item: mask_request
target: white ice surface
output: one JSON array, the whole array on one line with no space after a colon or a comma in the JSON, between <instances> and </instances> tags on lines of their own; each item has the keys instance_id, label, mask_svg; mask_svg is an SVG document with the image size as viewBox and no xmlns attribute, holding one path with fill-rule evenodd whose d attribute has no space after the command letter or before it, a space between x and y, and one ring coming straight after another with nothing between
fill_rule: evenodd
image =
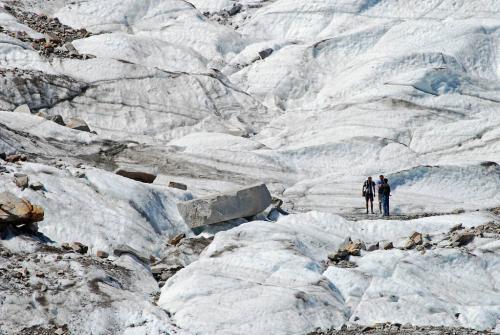
<instances>
[{"instance_id":1,"label":"white ice surface","mask_svg":"<svg viewBox=\"0 0 500 335\"><path fill-rule=\"evenodd\" d=\"M335 215L312 212L307 214L291 215L275 223L263 222L250 222L226 232L220 232L198 260L172 277L162 289L159 304L173 314L176 324L195 333L214 334L262 334L271 332L275 334L303 334L318 327L339 326L358 317L361 324L387 321L417 324L433 324L470 327L480 329L493 329L497 326L500 310L497 288L500 263L496 254L478 252L471 254L460 250L438 249L423 255L415 251L390 250L373 252L355 259L361 263L356 269L325 268L324 263L328 254L336 250L347 236L369 242L385 240L396 241L406 238L415 230L431 236L445 232L458 222L469 228L489 221L493 217L480 213L437 217L406 221L392 221L376 220L349 222ZM458 319L454 317L454 313L461 313Z\"/></svg>"},{"instance_id":2,"label":"white ice surface","mask_svg":"<svg viewBox=\"0 0 500 335\"><path fill-rule=\"evenodd\" d=\"M404 221L365 220L350 222L330 214L315 212L290 216L277 223L251 222L219 234L200 260L172 277L163 290L159 305L172 313L176 323L188 331L203 333L303 333L319 326L338 326L358 316L360 324L385 321L456 325L500 331L498 297L498 242L480 238L470 247L472 255L454 250L436 250L423 255L410 251L379 251L358 258L359 269L325 268L322 262L348 236L368 241L391 240L400 244L414 229L437 237L459 222L468 227L499 219L485 210L500 205L500 159L500 3L495 0L424 0L416 2L392 0L274 0L244 0L242 12L228 19L233 25L222 25L203 15L230 8L235 1L88 0L20 1L29 8L58 17L65 24L90 30L94 36L72 42L80 52L97 56L92 59L45 59L24 42L0 33L0 67L23 71L22 80L1 77L0 123L26 141L0 140L0 152L31 145L51 156L67 150L95 153L103 140L132 141L162 149L148 159L160 165L172 158L154 185L145 185L96 169L54 168L39 164L8 165L9 170L27 173L32 181L44 182L47 192L21 191L14 185L11 174L0 175L0 190L9 190L42 205L47 213L40 231L56 243L81 241L92 249L110 250L124 242L144 253L160 255L167 238L179 232L190 232L176 211L174 202L192 195L167 188L168 181L185 182L195 197L256 181L268 183L274 195L284 199L288 209L296 213L314 211L354 214L365 211L360 187L367 175L387 174L393 187L391 206L396 214L450 213L461 208L468 213ZM132 321L126 331L139 334L160 332L160 328L147 326L172 321L153 308L144 327L134 327L143 321L136 311L152 309L141 296L115 294L129 302L119 304L120 322ZM38 117L7 112L26 102L35 111L84 119L98 135L74 131ZM37 37L41 36L0 8L0 26ZM99 327L113 318L96 310L82 327ZM260 60L258 52L272 47L271 56ZM151 277L144 276L144 286L151 289ZM13 241L11 248L30 247Z\"/></svg>"}]
</instances>

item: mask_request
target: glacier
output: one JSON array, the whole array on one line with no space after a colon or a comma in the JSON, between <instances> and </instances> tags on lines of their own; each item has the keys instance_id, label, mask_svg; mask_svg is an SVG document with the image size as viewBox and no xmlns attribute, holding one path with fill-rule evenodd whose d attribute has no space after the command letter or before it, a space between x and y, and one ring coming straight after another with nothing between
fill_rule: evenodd
<instances>
[{"instance_id":1,"label":"glacier","mask_svg":"<svg viewBox=\"0 0 500 335\"><path fill-rule=\"evenodd\" d=\"M26 155L27 162L0 162L0 188L44 207L45 217L37 236L11 234L0 240L0 335L54 327L76 334L299 334L351 324L368 325L384 322L461 327L500 333L500 234L483 231L464 247L447 245L456 224L466 231L500 225L500 2L493 0L423 0L416 2L392 0L71 0L0 0L0 153ZM189 229L179 214L175 203L256 183L266 183L273 196L283 200L283 208L291 214L270 222L263 216L236 220L197 231ZM124 244L157 261L170 254L168 241L180 234L192 239L203 236L214 240L162 286L153 278L153 266L130 254L114 255L112 251ZM392 187L391 220L366 214L360 188L367 176L386 175ZM357 267L337 267L327 257L341 247L347 237L369 243L391 241L395 249L366 251L350 259ZM145 184L111 173L120 165L156 171L155 183ZM70 129L47 119L57 115L85 120L92 132ZM403 248L413 231L421 232L434 246L425 251ZM44 185L44 191L17 188L12 174L21 173ZM90 247L88 256L61 252L62 244L78 241ZM167 187L172 180L188 185L187 191ZM95 258L97 250L111 254L107 261ZM12 111L25 103L32 115ZM23 268L32 275L12 276Z\"/></svg>"}]
</instances>

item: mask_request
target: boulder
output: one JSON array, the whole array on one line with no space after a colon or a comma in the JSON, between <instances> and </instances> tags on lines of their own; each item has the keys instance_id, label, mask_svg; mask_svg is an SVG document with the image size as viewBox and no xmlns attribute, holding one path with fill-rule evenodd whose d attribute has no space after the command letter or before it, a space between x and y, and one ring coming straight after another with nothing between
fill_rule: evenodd
<instances>
[{"instance_id":1,"label":"boulder","mask_svg":"<svg viewBox=\"0 0 500 335\"><path fill-rule=\"evenodd\" d=\"M131 179L145 183L153 183L153 182L156 178L156 174L143 170L139 170L134 168L117 168L119 169L115 170L115 174Z\"/></svg>"},{"instance_id":2,"label":"boulder","mask_svg":"<svg viewBox=\"0 0 500 335\"><path fill-rule=\"evenodd\" d=\"M17 107L13 110L13 112L18 113L31 114L31 111L28 105L26 104L24 104Z\"/></svg>"},{"instance_id":3,"label":"boulder","mask_svg":"<svg viewBox=\"0 0 500 335\"><path fill-rule=\"evenodd\" d=\"M23 190L29 186L29 177L25 174L19 173L15 173L14 176L15 185Z\"/></svg>"},{"instance_id":4,"label":"boulder","mask_svg":"<svg viewBox=\"0 0 500 335\"><path fill-rule=\"evenodd\" d=\"M177 208L187 224L192 228L221 222L233 219L252 216L261 212L267 208L271 203L272 198L265 184L261 184L215 195L178 203Z\"/></svg>"},{"instance_id":5,"label":"boulder","mask_svg":"<svg viewBox=\"0 0 500 335\"><path fill-rule=\"evenodd\" d=\"M169 182L169 183L168 187L172 188L176 188L182 190L187 190L187 185L181 183L175 182Z\"/></svg>"},{"instance_id":6,"label":"boulder","mask_svg":"<svg viewBox=\"0 0 500 335\"><path fill-rule=\"evenodd\" d=\"M90 129L85 121L82 120L77 118L72 118L67 121L66 126L72 129L81 131L90 132Z\"/></svg>"},{"instance_id":7,"label":"boulder","mask_svg":"<svg viewBox=\"0 0 500 335\"><path fill-rule=\"evenodd\" d=\"M414 231L407 241L404 247L404 249L411 249L415 247L423 244L423 239L422 234Z\"/></svg>"},{"instance_id":8,"label":"boulder","mask_svg":"<svg viewBox=\"0 0 500 335\"><path fill-rule=\"evenodd\" d=\"M35 205L33 205L28 201L24 199L16 197L15 195L9 192L2 192L0 195L0 224L7 223L16 224L14 225L26 224L32 222L38 222L44 220L44 211L42 207Z\"/></svg>"}]
</instances>

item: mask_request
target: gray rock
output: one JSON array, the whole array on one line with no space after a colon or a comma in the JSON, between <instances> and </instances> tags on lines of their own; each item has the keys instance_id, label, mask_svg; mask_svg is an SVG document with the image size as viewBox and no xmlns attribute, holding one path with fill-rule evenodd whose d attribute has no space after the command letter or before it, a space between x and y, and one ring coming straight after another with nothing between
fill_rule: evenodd
<instances>
[{"instance_id":1,"label":"gray rock","mask_svg":"<svg viewBox=\"0 0 500 335\"><path fill-rule=\"evenodd\" d=\"M18 113L31 114L31 111L28 105L26 104L24 104L17 107L13 110L13 112Z\"/></svg>"},{"instance_id":2,"label":"gray rock","mask_svg":"<svg viewBox=\"0 0 500 335\"><path fill-rule=\"evenodd\" d=\"M15 173L14 176L15 184L20 188L24 190L24 189L28 187L29 183L29 177L25 174L19 173Z\"/></svg>"},{"instance_id":3,"label":"gray rock","mask_svg":"<svg viewBox=\"0 0 500 335\"><path fill-rule=\"evenodd\" d=\"M379 249L379 243L377 242L375 243L367 244L366 246L366 250L369 251L374 251Z\"/></svg>"},{"instance_id":4,"label":"gray rock","mask_svg":"<svg viewBox=\"0 0 500 335\"><path fill-rule=\"evenodd\" d=\"M264 59L268 57L272 54L274 50L272 48L268 48L263 50L258 53L260 58L263 60Z\"/></svg>"},{"instance_id":5,"label":"gray rock","mask_svg":"<svg viewBox=\"0 0 500 335\"><path fill-rule=\"evenodd\" d=\"M189 201L181 202L177 204L178 209L187 224L192 228L221 222L233 219L252 216L261 212L267 208L271 203L271 196L265 184L260 184L232 191Z\"/></svg>"},{"instance_id":6,"label":"gray rock","mask_svg":"<svg viewBox=\"0 0 500 335\"><path fill-rule=\"evenodd\" d=\"M82 120L77 118L72 118L67 121L66 126L72 129L81 131L90 132L90 129L85 121Z\"/></svg>"},{"instance_id":7,"label":"gray rock","mask_svg":"<svg viewBox=\"0 0 500 335\"><path fill-rule=\"evenodd\" d=\"M242 5L240 4L234 4L232 8L227 11L228 15L231 16L235 15L241 11L242 7Z\"/></svg>"}]
</instances>

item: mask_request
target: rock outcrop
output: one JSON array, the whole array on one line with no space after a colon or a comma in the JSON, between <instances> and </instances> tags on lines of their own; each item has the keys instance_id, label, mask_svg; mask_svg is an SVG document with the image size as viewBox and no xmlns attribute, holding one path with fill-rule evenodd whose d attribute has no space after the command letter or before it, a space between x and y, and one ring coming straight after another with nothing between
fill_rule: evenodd
<instances>
[{"instance_id":1,"label":"rock outcrop","mask_svg":"<svg viewBox=\"0 0 500 335\"><path fill-rule=\"evenodd\" d=\"M188 225L193 228L195 227L217 223L233 219L252 216L261 212L267 208L271 203L272 198L265 184L259 184L229 192L178 203L177 206L180 213Z\"/></svg>"}]
</instances>

